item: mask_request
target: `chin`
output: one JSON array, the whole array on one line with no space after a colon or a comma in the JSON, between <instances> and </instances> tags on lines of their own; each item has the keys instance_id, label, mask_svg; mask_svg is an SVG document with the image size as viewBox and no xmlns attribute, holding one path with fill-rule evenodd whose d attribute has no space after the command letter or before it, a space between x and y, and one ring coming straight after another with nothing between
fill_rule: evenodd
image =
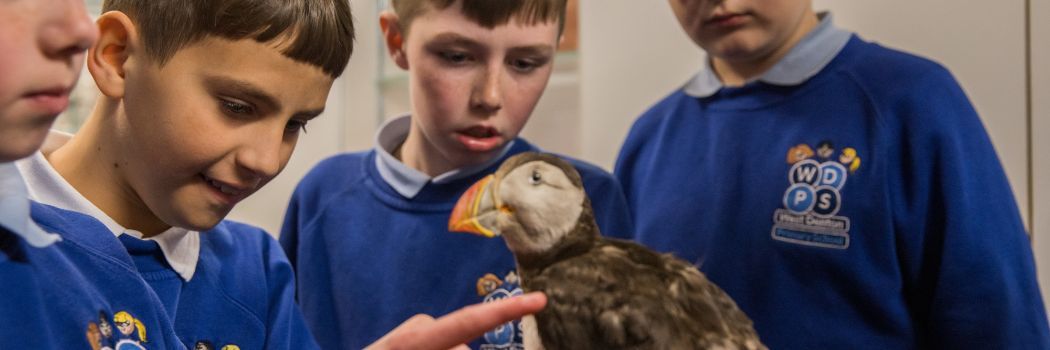
<instances>
[{"instance_id":1,"label":"chin","mask_svg":"<svg viewBox=\"0 0 1050 350\"><path fill-rule=\"evenodd\" d=\"M24 134L8 135L5 133L0 133L3 137L3 144L0 148L0 162L10 162L30 156L40 148L44 141L48 131L47 129L43 129L40 133L35 130Z\"/></svg>"},{"instance_id":2,"label":"chin","mask_svg":"<svg viewBox=\"0 0 1050 350\"><path fill-rule=\"evenodd\" d=\"M502 146L496 149L482 152L480 151L467 151L467 153L462 156L459 162L459 167L465 167L472 166L484 163L490 160L498 155L500 150L502 150Z\"/></svg>"},{"instance_id":3,"label":"chin","mask_svg":"<svg viewBox=\"0 0 1050 350\"><path fill-rule=\"evenodd\" d=\"M225 215L217 216L213 213L199 213L195 215L192 214L179 220L175 226L195 231L206 231L215 227L224 219Z\"/></svg>"}]
</instances>

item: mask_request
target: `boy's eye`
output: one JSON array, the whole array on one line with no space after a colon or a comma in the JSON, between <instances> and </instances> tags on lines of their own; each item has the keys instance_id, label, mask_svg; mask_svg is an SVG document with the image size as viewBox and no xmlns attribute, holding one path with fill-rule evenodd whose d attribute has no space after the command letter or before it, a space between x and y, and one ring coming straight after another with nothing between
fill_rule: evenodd
<instances>
[{"instance_id":1,"label":"boy's eye","mask_svg":"<svg viewBox=\"0 0 1050 350\"><path fill-rule=\"evenodd\" d=\"M456 51L443 51L438 53L444 61L451 63L456 64L467 62L469 60L469 56L465 53Z\"/></svg>"},{"instance_id":2,"label":"boy's eye","mask_svg":"<svg viewBox=\"0 0 1050 350\"><path fill-rule=\"evenodd\" d=\"M524 73L528 73L545 64L545 61L533 59L512 59L509 63L512 68L517 71Z\"/></svg>"},{"instance_id":3,"label":"boy's eye","mask_svg":"<svg viewBox=\"0 0 1050 350\"><path fill-rule=\"evenodd\" d=\"M306 129L307 121L293 119L289 121L286 125L286 132L291 133L297 133L301 131L306 134L307 130Z\"/></svg>"},{"instance_id":4,"label":"boy's eye","mask_svg":"<svg viewBox=\"0 0 1050 350\"><path fill-rule=\"evenodd\" d=\"M530 60L511 60L510 65L515 69L513 70L523 71L523 73L527 73L527 71L530 71L536 67L540 66L540 65Z\"/></svg>"},{"instance_id":5,"label":"boy's eye","mask_svg":"<svg viewBox=\"0 0 1050 350\"><path fill-rule=\"evenodd\" d=\"M232 114L241 115L249 115L254 113L254 110L252 106L246 104L228 100L221 100L221 104L223 109L228 112Z\"/></svg>"}]
</instances>

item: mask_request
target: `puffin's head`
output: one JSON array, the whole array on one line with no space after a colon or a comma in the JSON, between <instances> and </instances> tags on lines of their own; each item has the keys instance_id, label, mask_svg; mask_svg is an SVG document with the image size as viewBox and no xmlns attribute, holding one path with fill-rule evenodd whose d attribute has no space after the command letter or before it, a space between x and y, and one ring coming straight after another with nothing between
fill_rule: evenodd
<instances>
[{"instance_id":1,"label":"puffin's head","mask_svg":"<svg viewBox=\"0 0 1050 350\"><path fill-rule=\"evenodd\" d=\"M472 233L493 237L503 235L510 250L516 254L545 252L574 232L582 216L590 213L590 204L583 188L581 177L572 165L554 155L528 152L508 158L495 173L480 180L465 192L456 204L449 222L449 231ZM594 221L591 214L587 219Z\"/></svg>"}]
</instances>

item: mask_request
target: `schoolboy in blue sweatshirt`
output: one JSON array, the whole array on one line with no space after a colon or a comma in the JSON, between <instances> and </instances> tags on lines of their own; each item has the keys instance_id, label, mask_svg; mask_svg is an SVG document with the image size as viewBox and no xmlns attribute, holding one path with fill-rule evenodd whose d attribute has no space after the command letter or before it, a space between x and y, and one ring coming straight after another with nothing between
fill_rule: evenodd
<instances>
[{"instance_id":1,"label":"schoolboy in blue sweatshirt","mask_svg":"<svg viewBox=\"0 0 1050 350\"><path fill-rule=\"evenodd\" d=\"M1050 349L1047 322L1037 283L1031 249L1001 165L975 111L949 71L934 62L869 43L832 25L831 15L815 15L808 0L775 2L735 1L675 1L671 3L684 29L709 54L708 66L683 87L652 107L634 123L615 166L637 224L636 240L695 262L710 279L720 285L754 321L761 339L772 349L848 349L993 348Z\"/></svg>"},{"instance_id":2,"label":"schoolboy in blue sweatshirt","mask_svg":"<svg viewBox=\"0 0 1050 350\"><path fill-rule=\"evenodd\" d=\"M513 257L502 242L450 233L446 225L457 198L476 180L493 172L500 162L514 154L538 149L518 136L549 79L565 7L565 1L393 1L393 11L382 13L380 20L391 58L402 68L408 70L412 107L411 115L394 118L380 128L374 150L335 156L320 163L303 179L292 198L280 238L299 275L298 298L308 323L324 349L359 349L401 321L418 312L441 314L472 303L496 300L523 293L518 284ZM575 160L603 231L608 234L631 232L619 184L606 171ZM476 349L521 347L518 322L509 322L489 332L473 344Z\"/></svg>"},{"instance_id":3,"label":"schoolboy in blue sweatshirt","mask_svg":"<svg viewBox=\"0 0 1050 350\"><path fill-rule=\"evenodd\" d=\"M85 239L69 224L91 226L76 216L68 223L52 220L61 210L29 201L27 187L12 161L31 155L41 144L52 122L68 105L69 94L79 75L84 51L97 39L97 32L81 0L15 0L0 3L0 110L0 185L0 291L0 349L111 349L118 344L126 349L181 349L165 312L148 286L138 278L130 262L108 260L85 246ZM143 333L135 339L123 337L115 329L118 314L135 321ZM86 264L108 270L106 274L96 275L82 273Z\"/></svg>"},{"instance_id":4,"label":"schoolboy in blue sweatshirt","mask_svg":"<svg viewBox=\"0 0 1050 350\"><path fill-rule=\"evenodd\" d=\"M352 49L353 32L349 4L340 0L258 1L226 0L191 1L105 0L99 21L100 39L88 52L88 66L102 95L95 109L76 136L67 141L57 140L42 152L19 163L34 198L58 209L56 222L69 224L91 249L112 260L129 262L137 273L137 282L149 283L183 344L191 349L199 344L246 349L306 349L317 348L294 301L294 272L276 241L257 227L221 221L234 205L273 178L287 162L301 128L323 110L332 81L344 70ZM146 338L134 316L116 313L114 333L132 339ZM80 265L88 276L109 274L103 265Z\"/></svg>"},{"instance_id":5,"label":"schoolboy in blue sweatshirt","mask_svg":"<svg viewBox=\"0 0 1050 350\"><path fill-rule=\"evenodd\" d=\"M53 147L45 147L42 152L18 163L29 184L34 199L52 207L55 214L44 222L64 223L79 218L81 226L69 230L87 240L84 245L101 252L104 257L124 261L131 275L127 277L127 282L137 281L155 292L156 307L175 319L174 329L187 347L192 348L199 342L208 342L219 346L234 345L244 348L294 348L313 342L303 326L294 302L293 273L277 242L258 228L230 221L223 221L213 228L201 232L175 227L147 239L140 232L123 227L94 205L65 181L43 155L55 152ZM84 263L82 269L89 275L106 275L97 265ZM48 141L53 145L62 145L64 136L53 134Z\"/></svg>"}]
</instances>

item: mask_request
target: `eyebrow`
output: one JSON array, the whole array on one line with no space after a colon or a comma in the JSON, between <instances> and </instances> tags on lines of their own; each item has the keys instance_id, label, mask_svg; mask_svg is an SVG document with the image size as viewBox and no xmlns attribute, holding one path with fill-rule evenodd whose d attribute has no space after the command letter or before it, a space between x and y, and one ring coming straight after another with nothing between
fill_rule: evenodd
<instances>
[{"instance_id":1,"label":"eyebrow","mask_svg":"<svg viewBox=\"0 0 1050 350\"><path fill-rule=\"evenodd\" d=\"M475 49L483 48L481 44L471 39L461 35L455 33L445 32L434 36L431 40L431 42L437 42L443 44L451 44L464 46Z\"/></svg>"},{"instance_id":2,"label":"eyebrow","mask_svg":"<svg viewBox=\"0 0 1050 350\"><path fill-rule=\"evenodd\" d=\"M220 76L207 76L205 79L205 84L212 88L216 88L229 91L232 90L231 92L251 99L256 103L262 104L266 108L272 110L280 110L281 105L273 96L252 84L247 82L226 77Z\"/></svg>"},{"instance_id":3,"label":"eyebrow","mask_svg":"<svg viewBox=\"0 0 1050 350\"><path fill-rule=\"evenodd\" d=\"M251 83L223 76L207 76L205 79L205 84L210 87L226 90L232 90L232 92L246 97L262 105L265 109L273 111L278 111L282 108L278 99ZM302 111L294 114L293 117L297 117L308 120L317 117L324 111L324 107L317 109Z\"/></svg>"},{"instance_id":4,"label":"eyebrow","mask_svg":"<svg viewBox=\"0 0 1050 350\"><path fill-rule=\"evenodd\" d=\"M521 54L528 55L532 55L553 56L554 49L549 46L543 45L532 45L530 46L515 47L510 49L510 53L521 55Z\"/></svg>"},{"instance_id":5,"label":"eyebrow","mask_svg":"<svg viewBox=\"0 0 1050 350\"><path fill-rule=\"evenodd\" d=\"M473 49L484 49L483 45L467 37L451 32L446 32L434 36L430 41L445 44L451 44L464 46ZM513 53L536 54L551 55L554 50L550 45L537 44L533 45L514 47L508 49Z\"/></svg>"}]
</instances>

